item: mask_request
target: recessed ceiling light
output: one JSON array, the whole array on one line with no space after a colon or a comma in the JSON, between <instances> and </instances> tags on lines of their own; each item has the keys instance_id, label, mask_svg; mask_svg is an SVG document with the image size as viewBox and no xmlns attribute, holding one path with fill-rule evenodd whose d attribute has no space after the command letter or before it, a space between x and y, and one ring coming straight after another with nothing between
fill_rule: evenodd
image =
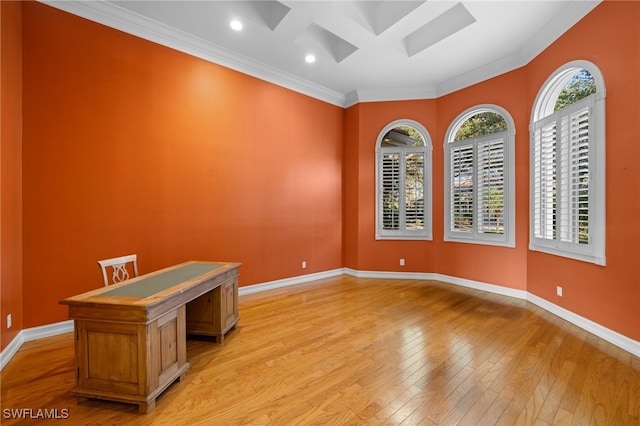
<instances>
[{"instance_id":1,"label":"recessed ceiling light","mask_svg":"<svg viewBox=\"0 0 640 426\"><path fill-rule=\"evenodd\" d=\"M314 63L316 61L316 57L312 54L307 54L305 58L305 61L308 63Z\"/></svg>"},{"instance_id":2,"label":"recessed ceiling light","mask_svg":"<svg viewBox=\"0 0 640 426\"><path fill-rule=\"evenodd\" d=\"M230 22L230 26L233 30L238 31L242 30L243 28L243 23L237 20L233 20Z\"/></svg>"}]
</instances>

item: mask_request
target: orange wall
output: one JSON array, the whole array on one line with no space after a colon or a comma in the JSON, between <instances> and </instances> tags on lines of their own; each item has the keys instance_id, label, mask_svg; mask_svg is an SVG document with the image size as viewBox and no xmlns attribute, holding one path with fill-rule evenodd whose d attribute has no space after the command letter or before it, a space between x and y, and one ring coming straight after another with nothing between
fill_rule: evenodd
<instances>
[{"instance_id":1,"label":"orange wall","mask_svg":"<svg viewBox=\"0 0 640 426\"><path fill-rule=\"evenodd\" d=\"M511 115L516 127L515 143L516 205L516 248L510 248L464 243L442 242L444 233L444 213L443 196L440 194L435 222L438 238L438 273L522 290L526 290L526 258L528 239L528 200L527 196L529 183L529 136L528 131L529 111L526 102L526 70L521 68L438 99L438 130L436 147L438 188L444 188L443 166L444 162L443 145L448 128L455 118L464 111L474 106L484 104L492 104L502 107Z\"/></svg>"},{"instance_id":2,"label":"orange wall","mask_svg":"<svg viewBox=\"0 0 640 426\"><path fill-rule=\"evenodd\" d=\"M22 274L22 111L21 9L20 3L1 1L0 6L0 52L1 56L0 89L0 119L1 123L0 146L0 317L0 350L4 349L15 337L22 328L23 320L22 301L23 297ZM6 315L12 314L12 327L7 330Z\"/></svg>"},{"instance_id":3,"label":"orange wall","mask_svg":"<svg viewBox=\"0 0 640 426\"><path fill-rule=\"evenodd\" d=\"M345 111L344 141L343 188L343 265L348 268L357 269L358 263L358 240L360 231L359 224L358 209L360 194L359 157L361 139L360 134L359 118L360 114L360 105L356 104Z\"/></svg>"},{"instance_id":4,"label":"orange wall","mask_svg":"<svg viewBox=\"0 0 640 426\"><path fill-rule=\"evenodd\" d=\"M637 71L640 67L640 2L606 2L600 5L529 64L524 67L431 101L363 103L348 109L347 124L348 135L345 161L354 162L344 166L347 190L358 196L357 201L345 198L345 223L358 228L345 241L346 267L363 270L432 272L527 291L633 339L640 340L640 225L634 218L640 210L640 171L638 167L640 132L637 123L640 110L640 81ZM559 67L575 59L590 60L600 67L606 82L607 98L607 267L528 251L529 229L529 123L532 106L538 91L549 76ZM516 124L516 248L507 248L443 242L443 143L448 126L456 116L471 106L486 103L499 105L510 113ZM433 137L433 210L434 242L406 242L374 241L375 218L374 145L380 129L397 118L411 118L422 123ZM399 257L408 258L406 268L398 267ZM555 295L557 284L565 290L562 298ZM356 143L360 152L348 154Z\"/></svg>"},{"instance_id":5,"label":"orange wall","mask_svg":"<svg viewBox=\"0 0 640 426\"><path fill-rule=\"evenodd\" d=\"M640 94L640 3L606 1L525 67L434 100L362 103L344 110L253 78L61 12L40 3L22 4L23 106L23 284L10 284L9 293L24 296L24 328L66 320L66 310L57 304L59 299L102 285L96 259L137 252L142 273L188 259L215 259L242 261L241 286L343 267L366 271L433 272L528 291L631 338L640 341L640 225L628 216L640 212L640 173L638 167L640 132L637 122ZM607 266L603 267L528 251L529 117L536 94L548 76L561 65L575 59L589 59L602 69L607 87ZM491 102L508 110L516 124L516 249L443 242L443 141L449 122L469 106ZM401 118L417 120L429 130L433 145L433 241L375 241L375 139L384 125ZM554 296L558 283L564 287L564 298ZM407 259L405 268L397 265L400 257ZM301 270L300 261L307 260L308 269ZM5 306L6 283L1 292ZM3 242L3 275L6 255Z\"/></svg>"},{"instance_id":6,"label":"orange wall","mask_svg":"<svg viewBox=\"0 0 640 426\"><path fill-rule=\"evenodd\" d=\"M606 96L606 267L533 252L528 253L528 291L613 330L640 341L640 223L637 216L640 211L640 129L638 123L640 111L640 2L611 2L607 1L599 6L528 65L528 109L532 106L538 91L548 76L565 63L575 59L589 60L599 67L605 80ZM556 285L562 285L564 297L560 298L555 295Z\"/></svg>"},{"instance_id":7,"label":"orange wall","mask_svg":"<svg viewBox=\"0 0 640 426\"><path fill-rule=\"evenodd\" d=\"M437 143L436 136L436 100L420 100L416 101L381 102L362 103L347 109L347 137L345 141L345 202L347 238L345 242L345 267L366 271L434 272L436 255L433 241L419 241L375 240L375 153L377 138L381 130L391 122L400 119L410 119L419 122L428 130L433 141ZM436 200L439 196L441 206L441 191L437 183L433 186L434 198L434 206L438 205ZM405 258L405 267L399 266L399 258ZM433 162L435 168L440 167L435 156Z\"/></svg>"},{"instance_id":8,"label":"orange wall","mask_svg":"<svg viewBox=\"0 0 640 426\"><path fill-rule=\"evenodd\" d=\"M517 194L526 194L528 190L528 117L524 100L526 96L526 72L521 69L454 93L434 100L362 103L348 109L347 129L352 129L351 138L356 139L357 144L350 139L346 140L345 161L355 161L345 176L345 182L351 182L351 193L357 193L357 198L345 197L345 209L352 221L357 216L357 231L348 242L345 250L347 254L353 251L353 243L357 248L357 253L345 266L360 270L412 272L431 272L524 290L526 289L526 264L528 213L527 197L517 196L517 211L516 228L517 245L515 249L472 244L444 243L443 142L449 124L462 112L473 105L490 103L498 105L510 112L517 126L516 145ZM431 134L433 149L433 241L403 241L375 240L375 145L378 134L386 125L397 119L412 119L422 124ZM399 266L399 258L404 258L406 262L404 268ZM348 154L354 146L358 147L358 154ZM355 169L358 177L348 175ZM353 224L345 218L345 226ZM352 124L351 119L357 119L357 125Z\"/></svg>"},{"instance_id":9,"label":"orange wall","mask_svg":"<svg viewBox=\"0 0 640 426\"><path fill-rule=\"evenodd\" d=\"M342 267L342 157L343 109L37 3L24 3L24 260L25 328L67 319L67 308L58 305L58 300L102 285L98 259L137 252L142 273L191 259L242 261L240 286ZM308 269L300 268L304 259Z\"/></svg>"}]
</instances>

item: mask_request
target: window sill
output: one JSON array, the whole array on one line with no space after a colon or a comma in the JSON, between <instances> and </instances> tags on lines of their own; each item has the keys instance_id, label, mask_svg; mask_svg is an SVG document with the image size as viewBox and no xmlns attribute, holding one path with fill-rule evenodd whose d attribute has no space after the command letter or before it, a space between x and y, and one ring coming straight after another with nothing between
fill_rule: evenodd
<instances>
[{"instance_id":1,"label":"window sill","mask_svg":"<svg viewBox=\"0 0 640 426\"><path fill-rule=\"evenodd\" d=\"M531 251L535 251L571 259L585 262L595 264L601 266L606 266L606 260L605 256L598 256L590 254L574 252L551 247L542 246L530 244L529 249Z\"/></svg>"},{"instance_id":2,"label":"window sill","mask_svg":"<svg viewBox=\"0 0 640 426\"><path fill-rule=\"evenodd\" d=\"M425 234L413 235L403 235L397 234L399 235L376 235L375 239L378 240L418 240L431 241L433 240L432 235Z\"/></svg>"},{"instance_id":3,"label":"window sill","mask_svg":"<svg viewBox=\"0 0 640 426\"><path fill-rule=\"evenodd\" d=\"M486 240L465 238L450 236L444 236L444 242L464 243L482 245L494 246L510 248L515 248L515 241L493 240Z\"/></svg>"}]
</instances>

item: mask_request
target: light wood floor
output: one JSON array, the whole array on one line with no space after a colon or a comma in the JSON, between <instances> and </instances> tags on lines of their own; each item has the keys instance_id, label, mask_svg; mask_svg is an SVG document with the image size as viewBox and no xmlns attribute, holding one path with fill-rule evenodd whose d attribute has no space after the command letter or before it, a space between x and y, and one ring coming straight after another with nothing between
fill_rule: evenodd
<instances>
[{"instance_id":1,"label":"light wood floor","mask_svg":"<svg viewBox=\"0 0 640 426\"><path fill-rule=\"evenodd\" d=\"M184 381L174 383L157 401L156 409L147 415L137 413L137 406L97 400L79 400L70 393L74 385L72 333L25 344L1 372L2 424L18 424L6 419L7 409L67 409L69 419L58 424L125 425L365 425L474 425L555 424L640 425L640 359L526 302L432 281L361 279L345 276L240 297L240 322L221 344L201 339L187 340L189 368Z\"/></svg>"}]
</instances>

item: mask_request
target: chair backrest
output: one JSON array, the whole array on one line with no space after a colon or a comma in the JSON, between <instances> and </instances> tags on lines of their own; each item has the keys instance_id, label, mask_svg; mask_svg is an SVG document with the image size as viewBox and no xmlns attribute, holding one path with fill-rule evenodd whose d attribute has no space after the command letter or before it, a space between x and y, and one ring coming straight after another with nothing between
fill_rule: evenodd
<instances>
[{"instance_id":1,"label":"chair backrest","mask_svg":"<svg viewBox=\"0 0 640 426\"><path fill-rule=\"evenodd\" d=\"M107 268L112 267L112 283L120 282L130 278L129 272L126 267L127 263L133 263L133 268L134 276L138 277L137 261L137 257L136 253L131 255L108 259L98 261L102 271L104 283L105 287L109 285L109 280L107 276Z\"/></svg>"}]
</instances>

